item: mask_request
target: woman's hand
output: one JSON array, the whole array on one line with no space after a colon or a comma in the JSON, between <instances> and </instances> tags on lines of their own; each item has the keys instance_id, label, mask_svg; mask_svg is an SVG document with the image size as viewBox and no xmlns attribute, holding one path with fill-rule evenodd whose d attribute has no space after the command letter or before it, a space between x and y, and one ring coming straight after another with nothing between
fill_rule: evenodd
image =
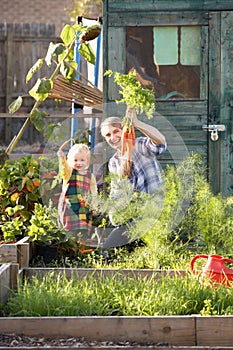
<instances>
[{"instance_id":1,"label":"woman's hand","mask_svg":"<svg viewBox=\"0 0 233 350\"><path fill-rule=\"evenodd\" d=\"M137 117L136 110L134 108L128 107L126 111L126 115L125 116L130 119L133 125L136 126L137 124L138 119Z\"/></svg>"}]
</instances>

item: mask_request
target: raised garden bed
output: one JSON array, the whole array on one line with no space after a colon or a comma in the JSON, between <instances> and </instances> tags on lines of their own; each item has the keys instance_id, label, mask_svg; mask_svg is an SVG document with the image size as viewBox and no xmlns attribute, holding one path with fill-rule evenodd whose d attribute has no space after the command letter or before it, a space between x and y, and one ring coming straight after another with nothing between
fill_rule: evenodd
<instances>
[{"instance_id":1,"label":"raised garden bed","mask_svg":"<svg viewBox=\"0 0 233 350\"><path fill-rule=\"evenodd\" d=\"M116 316L68 317L0 317L0 328L2 334L14 334L18 336L40 337L57 339L60 338L69 339L72 337L79 339L85 339L86 342L103 342L102 345L97 345L88 346L87 344L77 348L105 348L103 344L108 344L106 348L111 349L120 348L119 344L128 344L128 347L136 348L136 344L147 345L154 348L163 346L164 350L172 347L178 347L186 349L198 349L220 347L227 347L232 350L233 338L232 332L233 326L233 316L208 316L192 315L190 316L170 316L136 317ZM81 278L89 274L98 276L101 274L103 277L117 272L118 276L126 274L138 278L144 278L145 276L159 278L163 275L168 274L174 277L178 272L182 278L187 272L183 271L142 270L84 269L75 269L26 268L19 270L18 276L26 276L29 278L39 274L41 277L53 269L55 274L64 271L67 277ZM12 288L16 285L17 275L17 265L6 264L1 266L0 272L1 286L5 285L5 293L8 287ZM7 299L7 295L3 293L4 303Z\"/></svg>"},{"instance_id":2,"label":"raised garden bed","mask_svg":"<svg viewBox=\"0 0 233 350\"><path fill-rule=\"evenodd\" d=\"M25 237L15 243L4 243L0 244L0 263L18 263L20 268L27 267L29 266L30 252L30 244L28 241L28 237Z\"/></svg>"},{"instance_id":3,"label":"raised garden bed","mask_svg":"<svg viewBox=\"0 0 233 350\"><path fill-rule=\"evenodd\" d=\"M12 264L9 263L0 265L0 305L6 303L8 299L10 290L15 288L17 285L17 283L19 275L19 264Z\"/></svg>"}]
</instances>

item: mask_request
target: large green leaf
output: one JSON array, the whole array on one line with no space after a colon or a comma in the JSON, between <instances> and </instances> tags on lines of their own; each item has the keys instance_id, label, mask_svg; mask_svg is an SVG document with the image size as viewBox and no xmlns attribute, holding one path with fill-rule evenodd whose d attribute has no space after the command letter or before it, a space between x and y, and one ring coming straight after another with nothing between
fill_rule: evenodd
<instances>
[{"instance_id":1,"label":"large green leaf","mask_svg":"<svg viewBox=\"0 0 233 350\"><path fill-rule=\"evenodd\" d=\"M45 78L41 78L43 79L38 79L36 83L33 88L29 91L29 94L37 101L43 101L47 99L48 95L51 90L53 86L53 82L51 79Z\"/></svg>"},{"instance_id":2,"label":"large green leaf","mask_svg":"<svg viewBox=\"0 0 233 350\"><path fill-rule=\"evenodd\" d=\"M81 55L90 63L94 65L96 60L96 58L93 50L92 49L91 45L88 43L81 43L79 46L78 50Z\"/></svg>"},{"instance_id":3,"label":"large green leaf","mask_svg":"<svg viewBox=\"0 0 233 350\"><path fill-rule=\"evenodd\" d=\"M70 50L67 56L67 51L68 50L64 51L58 56L58 62L62 62L64 59L64 57L66 61L73 61L74 59L74 50Z\"/></svg>"},{"instance_id":4,"label":"large green leaf","mask_svg":"<svg viewBox=\"0 0 233 350\"><path fill-rule=\"evenodd\" d=\"M41 133L44 128L45 124L44 119L47 114L43 111L40 111L36 109L30 114L30 118L36 129Z\"/></svg>"},{"instance_id":5,"label":"large green leaf","mask_svg":"<svg viewBox=\"0 0 233 350\"><path fill-rule=\"evenodd\" d=\"M45 61L41 58L39 58L35 64L31 67L27 74L26 79L26 83L28 83L28 82L36 72L40 70L43 64L43 61Z\"/></svg>"},{"instance_id":6,"label":"large green leaf","mask_svg":"<svg viewBox=\"0 0 233 350\"><path fill-rule=\"evenodd\" d=\"M77 63L74 61L72 61L70 62L69 63L70 66L68 66L67 64L66 66L66 62L62 62L60 70L61 74L70 82L72 82L74 79L76 75ZM73 69L70 67L71 65L74 69Z\"/></svg>"},{"instance_id":7,"label":"large green leaf","mask_svg":"<svg viewBox=\"0 0 233 350\"><path fill-rule=\"evenodd\" d=\"M58 55L58 56L64 52L65 48L63 44L59 43L55 44L51 42L50 42L49 46L45 59L46 64L50 67L52 63L52 60L53 56Z\"/></svg>"},{"instance_id":8,"label":"large green leaf","mask_svg":"<svg viewBox=\"0 0 233 350\"><path fill-rule=\"evenodd\" d=\"M69 46L71 42L72 42L76 35L76 33L75 29L71 26L67 24L63 29L60 36L62 40L66 46Z\"/></svg>"},{"instance_id":9,"label":"large green leaf","mask_svg":"<svg viewBox=\"0 0 233 350\"><path fill-rule=\"evenodd\" d=\"M20 96L8 106L9 113L13 114L14 113L21 107L23 100L21 96Z\"/></svg>"}]
</instances>

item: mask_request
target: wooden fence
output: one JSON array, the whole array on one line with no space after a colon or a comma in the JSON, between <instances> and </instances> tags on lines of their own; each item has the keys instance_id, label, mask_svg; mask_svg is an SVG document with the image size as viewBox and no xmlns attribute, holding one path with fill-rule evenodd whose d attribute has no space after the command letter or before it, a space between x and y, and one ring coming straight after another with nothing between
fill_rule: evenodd
<instances>
[{"instance_id":1,"label":"wooden fence","mask_svg":"<svg viewBox=\"0 0 233 350\"><path fill-rule=\"evenodd\" d=\"M44 64L43 68L38 72L27 85L25 79L29 70L38 59L45 57L48 47L50 42L58 42L59 38L55 36L55 25L40 23L17 23L13 24L5 23L0 23L0 117L0 147L9 143L15 134L20 130L25 118L11 118L8 113L8 105L19 96L23 96L23 104L20 109L20 113L27 114L32 108L34 101L31 97L25 96L34 84L37 78L50 75L49 68ZM29 143L35 142L40 136L32 125L22 138ZM53 113L57 108L56 104L53 100L49 99L44 102L42 108L49 112ZM59 111L64 110L67 115L71 105L67 103L62 103L59 107Z\"/></svg>"}]
</instances>

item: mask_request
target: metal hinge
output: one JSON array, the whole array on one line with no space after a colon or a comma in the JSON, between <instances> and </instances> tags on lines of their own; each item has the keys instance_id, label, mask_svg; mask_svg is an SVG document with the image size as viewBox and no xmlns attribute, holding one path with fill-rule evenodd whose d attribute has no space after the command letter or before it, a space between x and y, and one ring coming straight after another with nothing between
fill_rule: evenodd
<instances>
[{"instance_id":1,"label":"metal hinge","mask_svg":"<svg viewBox=\"0 0 233 350\"><path fill-rule=\"evenodd\" d=\"M203 130L211 132L211 140L213 141L217 141L218 139L218 132L222 132L226 130L226 126L222 124L217 124L219 125L203 125L202 128Z\"/></svg>"}]
</instances>

